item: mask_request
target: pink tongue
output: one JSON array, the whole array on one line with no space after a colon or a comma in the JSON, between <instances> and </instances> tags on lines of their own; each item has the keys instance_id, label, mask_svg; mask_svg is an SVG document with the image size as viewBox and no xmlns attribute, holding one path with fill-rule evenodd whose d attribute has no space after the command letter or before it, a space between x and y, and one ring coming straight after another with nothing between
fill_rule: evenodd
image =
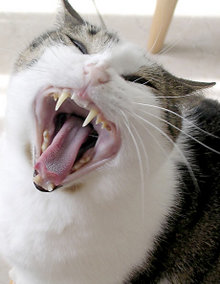
<instances>
[{"instance_id":1,"label":"pink tongue","mask_svg":"<svg viewBox=\"0 0 220 284\"><path fill-rule=\"evenodd\" d=\"M36 162L35 169L40 175L44 182L48 182L52 183L57 186L61 184L64 179L68 176L74 163L81 145L85 142L91 130L90 126L82 127L82 120L78 118L74 117L70 117L66 121L49 146L43 153Z\"/></svg>"}]
</instances>

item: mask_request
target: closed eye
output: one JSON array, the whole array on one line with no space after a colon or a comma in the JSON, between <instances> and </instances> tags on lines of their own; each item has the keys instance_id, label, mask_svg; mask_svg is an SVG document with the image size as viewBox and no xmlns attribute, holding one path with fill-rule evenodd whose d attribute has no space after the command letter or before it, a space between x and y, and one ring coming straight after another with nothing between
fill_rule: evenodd
<instances>
[{"instance_id":1,"label":"closed eye","mask_svg":"<svg viewBox=\"0 0 220 284\"><path fill-rule=\"evenodd\" d=\"M74 39L67 35L66 35L71 42L84 54L88 54L88 52L86 48L82 43L77 40Z\"/></svg>"},{"instance_id":2,"label":"closed eye","mask_svg":"<svg viewBox=\"0 0 220 284\"><path fill-rule=\"evenodd\" d=\"M152 88L157 89L151 81L143 77L135 75L126 75L122 77L127 81L131 81L129 82L140 84L151 87Z\"/></svg>"}]
</instances>

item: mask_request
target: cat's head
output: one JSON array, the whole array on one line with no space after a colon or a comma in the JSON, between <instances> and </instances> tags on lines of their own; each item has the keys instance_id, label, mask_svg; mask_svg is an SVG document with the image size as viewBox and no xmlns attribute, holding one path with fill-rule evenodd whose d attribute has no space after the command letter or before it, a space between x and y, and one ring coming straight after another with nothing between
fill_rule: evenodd
<instances>
[{"instance_id":1,"label":"cat's head","mask_svg":"<svg viewBox=\"0 0 220 284\"><path fill-rule=\"evenodd\" d=\"M48 32L37 38L21 54L16 64L9 92L8 115L7 123L10 142L14 148L21 150L20 154L33 170L35 186L40 190L51 191L57 188L75 188L93 180L97 184L102 181L102 187L106 186L106 181L109 176L118 184L128 180L135 185L141 171L145 176L152 175L165 160L179 134L182 122L179 112L184 97L192 94L201 89L211 86L210 84L195 82L176 78L152 61L144 50L119 38L116 34L110 32L104 27L96 27L82 19L67 1L63 0L63 15L58 28Z\"/></svg>"}]
</instances>

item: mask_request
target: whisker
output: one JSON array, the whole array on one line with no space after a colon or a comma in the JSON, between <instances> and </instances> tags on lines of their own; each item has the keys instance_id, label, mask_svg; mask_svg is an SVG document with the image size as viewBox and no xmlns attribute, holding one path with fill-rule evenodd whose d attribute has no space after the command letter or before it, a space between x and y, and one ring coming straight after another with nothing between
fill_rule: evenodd
<instances>
[{"instance_id":1,"label":"whisker","mask_svg":"<svg viewBox=\"0 0 220 284\"><path fill-rule=\"evenodd\" d=\"M194 184L195 188L199 191L199 186L196 178L194 174L191 166L190 165L190 164L180 148L179 148L177 144L173 142L173 141L166 133L149 121L138 115L134 113L131 115L142 120L148 124L150 126L156 130L164 136L174 147L179 153L181 157L182 157L185 164L189 172Z\"/></svg>"},{"instance_id":2,"label":"whisker","mask_svg":"<svg viewBox=\"0 0 220 284\"><path fill-rule=\"evenodd\" d=\"M145 113L152 117L153 117L159 120L164 122L169 125L175 129L179 131L183 134L196 142L202 146L213 152L217 154L220 154L220 152L216 150L215 149L210 147L197 139L189 134L178 127L169 122L168 121L157 116L145 111L142 111Z\"/></svg>"},{"instance_id":3,"label":"whisker","mask_svg":"<svg viewBox=\"0 0 220 284\"><path fill-rule=\"evenodd\" d=\"M174 40L166 47L161 50L158 54L161 55L165 55L167 53L176 46L177 46L177 44L181 43L183 39L183 35L187 33L188 33L188 29L191 24L192 24L193 20L193 19L191 16L189 21L187 21L187 25L185 25L183 31L181 33L181 37L180 35L177 39L177 37L175 37L175 40Z\"/></svg>"},{"instance_id":4,"label":"whisker","mask_svg":"<svg viewBox=\"0 0 220 284\"><path fill-rule=\"evenodd\" d=\"M162 26L161 26L156 38L155 39L153 45L152 45L150 50L147 52L151 53L157 43L158 40L162 31Z\"/></svg>"},{"instance_id":5,"label":"whisker","mask_svg":"<svg viewBox=\"0 0 220 284\"><path fill-rule=\"evenodd\" d=\"M195 96L195 93L191 93L189 94L184 95L172 96L174 95L170 96L164 96L166 95L158 96L158 95L155 97L159 98L164 99L162 98L176 99L190 97Z\"/></svg>"},{"instance_id":6,"label":"whisker","mask_svg":"<svg viewBox=\"0 0 220 284\"><path fill-rule=\"evenodd\" d=\"M144 222L144 215L145 217L144 210L145 190L144 173L143 168L143 164L140 151L136 140L130 128L128 119L125 114L121 109L120 111L124 118L124 122L126 127L127 128L130 135L132 139L136 150L139 163L140 173L141 182L141 186L142 204L142 219Z\"/></svg>"},{"instance_id":7,"label":"whisker","mask_svg":"<svg viewBox=\"0 0 220 284\"><path fill-rule=\"evenodd\" d=\"M144 152L146 164L146 170L148 174L150 170L149 159L149 158L144 145L143 141L140 136L136 129L132 123L131 124L130 122L131 126L133 126L133 129L136 134L136 135L139 139L141 145Z\"/></svg>"},{"instance_id":8,"label":"whisker","mask_svg":"<svg viewBox=\"0 0 220 284\"><path fill-rule=\"evenodd\" d=\"M28 66L27 69L29 69L30 71L30 69L34 71L36 71L40 73L48 73L48 71L44 69L37 68L34 66Z\"/></svg>"},{"instance_id":9,"label":"whisker","mask_svg":"<svg viewBox=\"0 0 220 284\"><path fill-rule=\"evenodd\" d=\"M164 108L160 106L148 104L146 103L134 102L134 104L136 104L150 107L162 110L170 113L180 118L185 121L193 127L199 131L209 136L219 139L220 137L217 136L204 130L191 121L175 112L168 109Z\"/></svg>"},{"instance_id":10,"label":"whisker","mask_svg":"<svg viewBox=\"0 0 220 284\"><path fill-rule=\"evenodd\" d=\"M157 140L156 138L149 129L150 128L147 128L143 121L139 122L141 123L143 127L152 138L158 146L165 157L167 156L167 152L165 150L162 146L160 142L159 144L158 138Z\"/></svg>"},{"instance_id":11,"label":"whisker","mask_svg":"<svg viewBox=\"0 0 220 284\"><path fill-rule=\"evenodd\" d=\"M136 79L131 80L132 79L132 75L130 79L130 80L126 79L126 75L125 77L125 81L126 80L132 83L139 83L140 80L140 85L148 85L152 83L153 84L155 82L159 82L159 79L158 81L155 79L148 79L142 76L140 76L138 75ZM144 80L145 82L144 83L142 82L141 83L141 79L143 81ZM134 78L136 77L134 74Z\"/></svg>"},{"instance_id":12,"label":"whisker","mask_svg":"<svg viewBox=\"0 0 220 284\"><path fill-rule=\"evenodd\" d=\"M100 12L99 11L99 10L96 4L95 0L92 0L94 6L96 10L96 12L100 20L101 24L104 29L107 29L106 25Z\"/></svg>"},{"instance_id":13,"label":"whisker","mask_svg":"<svg viewBox=\"0 0 220 284\"><path fill-rule=\"evenodd\" d=\"M89 137L98 138L98 135L89 135Z\"/></svg>"}]
</instances>

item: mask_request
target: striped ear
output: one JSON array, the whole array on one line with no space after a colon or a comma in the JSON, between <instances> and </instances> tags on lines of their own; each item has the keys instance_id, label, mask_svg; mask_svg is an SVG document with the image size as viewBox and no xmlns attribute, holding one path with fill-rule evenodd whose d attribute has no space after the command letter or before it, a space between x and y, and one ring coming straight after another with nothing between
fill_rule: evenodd
<instances>
[{"instance_id":1,"label":"striped ear","mask_svg":"<svg viewBox=\"0 0 220 284\"><path fill-rule=\"evenodd\" d=\"M208 88L212 87L217 83L213 82L205 82L193 81L179 78L177 79L179 82L181 86L182 84L185 88L185 92L187 95L187 91L189 88L189 92L188 90L189 94L191 90L191 92L197 91ZM184 91L184 88L183 89Z\"/></svg>"},{"instance_id":2,"label":"striped ear","mask_svg":"<svg viewBox=\"0 0 220 284\"><path fill-rule=\"evenodd\" d=\"M165 83L166 87L165 94L170 93L175 96L181 96L179 97L193 93L195 93L198 91L209 88L215 85L215 82L203 82L195 81L179 78L164 70L163 69L162 76L163 80Z\"/></svg>"},{"instance_id":3,"label":"striped ear","mask_svg":"<svg viewBox=\"0 0 220 284\"><path fill-rule=\"evenodd\" d=\"M64 21L64 25L81 25L85 23L85 22L82 18L72 7L67 0L62 0L62 4L64 11L64 16L63 14Z\"/></svg>"}]
</instances>

